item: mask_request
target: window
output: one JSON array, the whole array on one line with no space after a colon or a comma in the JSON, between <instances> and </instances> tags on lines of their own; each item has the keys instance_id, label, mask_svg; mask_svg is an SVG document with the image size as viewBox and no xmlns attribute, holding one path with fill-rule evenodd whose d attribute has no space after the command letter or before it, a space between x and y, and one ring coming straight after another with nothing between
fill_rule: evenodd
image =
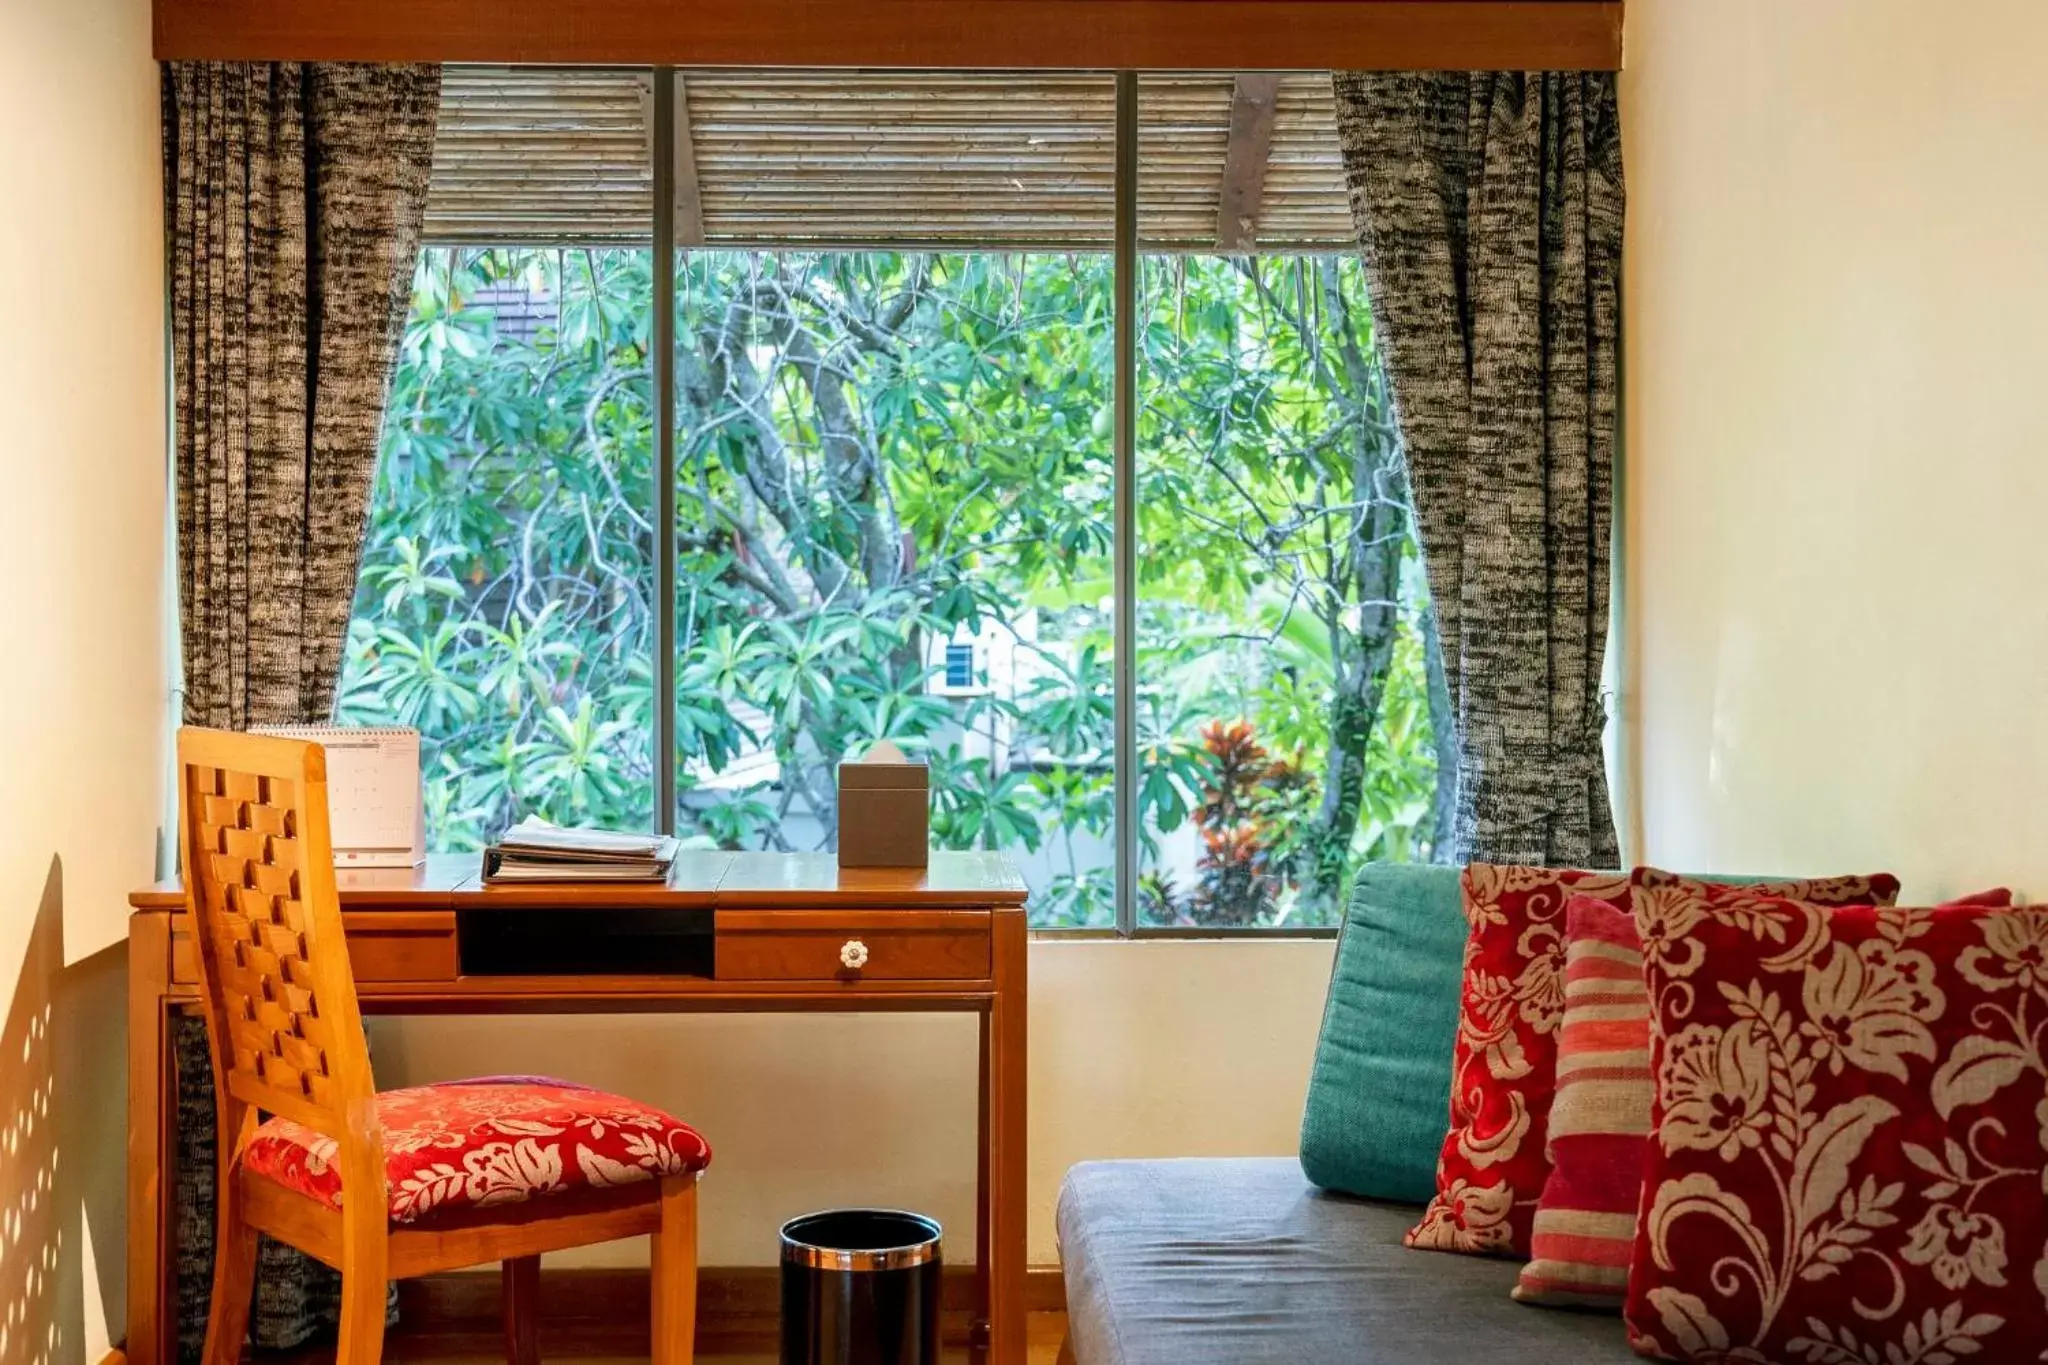
<instances>
[{"instance_id":1,"label":"window","mask_svg":"<svg viewBox=\"0 0 2048 1365\"><path fill-rule=\"evenodd\" d=\"M337 711L346 723L407 723L421 728L429 847L475 849L520 815L645 830L655 826L653 536L648 516L655 444L646 329L652 288L652 200L645 173L645 77L625 72L449 69L422 252L387 414Z\"/></svg>"},{"instance_id":2,"label":"window","mask_svg":"<svg viewBox=\"0 0 2048 1365\"><path fill-rule=\"evenodd\" d=\"M964 692L974 686L975 676L975 653L973 644L950 644L946 645L943 676L946 688L955 693Z\"/></svg>"},{"instance_id":3,"label":"window","mask_svg":"<svg viewBox=\"0 0 2048 1365\"><path fill-rule=\"evenodd\" d=\"M1435 773L1422 630L1426 599L1396 428L1376 356L1362 266L1356 253L1216 254L1217 241L1242 225L1202 220L1255 193L1266 229L1319 245L1350 236L1349 211L1316 190L1335 159L1328 85L1264 77L1139 79L1139 231L1146 250L1139 281L1136 705L1142 757L1140 924L1179 927L1335 926L1352 869L1363 859L1426 860L1433 848ZM1211 167L1220 161L1226 186L1219 196ZM1266 144L1244 156L1248 136Z\"/></svg>"},{"instance_id":4,"label":"window","mask_svg":"<svg viewBox=\"0 0 2048 1365\"><path fill-rule=\"evenodd\" d=\"M685 766L677 788L677 830L728 846L807 850L833 846L838 764L882 738L929 762L936 844L1009 849L1030 877L1042 916L1107 924L1110 716L1111 443L1096 419L1110 401L1102 260L1047 254L690 251L680 255L678 328L676 744ZM987 649L987 689L971 687L976 643Z\"/></svg>"},{"instance_id":5,"label":"window","mask_svg":"<svg viewBox=\"0 0 2048 1365\"><path fill-rule=\"evenodd\" d=\"M1036 925L1142 930L1329 926L1359 858L1430 856L1435 824L1425 593L1350 228L1325 78L1022 74L448 70L424 250L391 400L339 711L348 722L418 724L426 740L430 845L474 849L519 815L675 832L709 846L827 850L836 838L836 764L885 738L931 763L935 845L1005 849L1027 873ZM1134 416L1120 431L1118 205L1135 201ZM1142 172L1118 182L1119 139L1134 136Z\"/></svg>"}]
</instances>

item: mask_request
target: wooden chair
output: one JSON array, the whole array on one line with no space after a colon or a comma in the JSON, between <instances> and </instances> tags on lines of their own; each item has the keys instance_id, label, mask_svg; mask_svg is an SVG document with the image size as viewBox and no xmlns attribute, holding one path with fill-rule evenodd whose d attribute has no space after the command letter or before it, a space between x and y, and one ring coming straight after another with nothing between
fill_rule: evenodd
<instances>
[{"instance_id":1,"label":"wooden chair","mask_svg":"<svg viewBox=\"0 0 2048 1365\"><path fill-rule=\"evenodd\" d=\"M376 1095L336 896L323 751L316 743L187 728L178 735L184 876L209 1036L219 1113L218 1239L205 1365L232 1365L240 1356L250 1308L258 1232L288 1243L342 1272L338 1365L372 1365L382 1354L388 1280L502 1261L508 1357L517 1365L537 1361L534 1310L540 1253L642 1234L652 1239L652 1359L656 1365L687 1365L693 1353L696 1282L696 1181L710 1154L692 1130L656 1110L561 1082L476 1082ZM566 1137L552 1151L555 1176L530 1187L475 1176L474 1132L422 1129L421 1112L443 1101L487 1134L537 1131L516 1106L530 1099ZM419 1170L448 1172L439 1204L421 1197L395 1216L396 1167L387 1163L387 1135L393 1160L415 1162L407 1189L424 1189ZM623 1113L637 1156L597 1158L588 1144L563 1161L575 1136L617 1140Z\"/></svg>"}]
</instances>

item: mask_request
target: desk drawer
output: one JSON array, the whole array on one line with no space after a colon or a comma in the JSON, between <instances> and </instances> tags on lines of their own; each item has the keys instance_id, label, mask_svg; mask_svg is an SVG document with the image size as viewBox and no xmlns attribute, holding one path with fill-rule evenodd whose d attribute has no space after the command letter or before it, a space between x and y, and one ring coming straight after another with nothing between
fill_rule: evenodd
<instances>
[{"instance_id":1,"label":"desk drawer","mask_svg":"<svg viewBox=\"0 0 2048 1365\"><path fill-rule=\"evenodd\" d=\"M891 981L986 980L990 975L990 915L983 911L886 911L861 913L794 911L718 911L714 970L718 979L738 981Z\"/></svg>"},{"instance_id":2,"label":"desk drawer","mask_svg":"<svg viewBox=\"0 0 2048 1365\"><path fill-rule=\"evenodd\" d=\"M358 982L393 983L397 982L452 981L457 975L455 915L446 911L362 911L342 914L353 974ZM171 937L171 979L176 984L196 984L198 977L191 934L183 915L176 916Z\"/></svg>"}]
</instances>

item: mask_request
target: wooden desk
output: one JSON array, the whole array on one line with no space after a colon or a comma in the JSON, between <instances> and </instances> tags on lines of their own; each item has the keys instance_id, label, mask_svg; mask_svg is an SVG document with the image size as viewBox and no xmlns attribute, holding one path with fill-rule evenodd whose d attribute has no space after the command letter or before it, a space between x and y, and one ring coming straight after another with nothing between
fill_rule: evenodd
<instances>
[{"instance_id":1,"label":"wooden desk","mask_svg":"<svg viewBox=\"0 0 2048 1365\"><path fill-rule=\"evenodd\" d=\"M642 1011L965 1011L980 1014L977 1263L981 1318L976 1331L996 1365L1022 1365L1025 1359L1026 1141L1025 1093L1026 965L1025 887L1014 868L998 854L934 853L929 871L840 870L832 854L685 853L665 886L481 886L476 855L435 856L411 872L341 872L342 906L362 1010L387 1014ZM190 1007L198 990L180 887L168 882L131 895L129 1047L130 1082L127 1360L132 1365L175 1365L173 1180L176 1108L169 1022L171 1011ZM550 915L599 915L609 910L614 925L664 926L671 911L693 942L643 954L637 941L618 954L622 961L688 962L688 970L561 970L558 962L507 975L525 960L498 941L506 924L545 934Z\"/></svg>"}]
</instances>

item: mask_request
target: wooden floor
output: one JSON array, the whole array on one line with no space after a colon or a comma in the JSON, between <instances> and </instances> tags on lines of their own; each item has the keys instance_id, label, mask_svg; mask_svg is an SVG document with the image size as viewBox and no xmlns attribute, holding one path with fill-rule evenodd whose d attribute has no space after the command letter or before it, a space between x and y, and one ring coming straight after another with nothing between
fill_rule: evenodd
<instances>
[{"instance_id":1,"label":"wooden floor","mask_svg":"<svg viewBox=\"0 0 2048 1365\"><path fill-rule=\"evenodd\" d=\"M1059 1313L1033 1313L1029 1319L1027 1365L1056 1365L1058 1349L1064 1334L1065 1316ZM778 1356L773 1352L758 1354L698 1355L699 1365L778 1365ZM969 1358L966 1352L949 1353L945 1357L946 1365L967 1365ZM543 1365L555 1365L550 1361Z\"/></svg>"},{"instance_id":2,"label":"wooden floor","mask_svg":"<svg viewBox=\"0 0 2048 1365\"><path fill-rule=\"evenodd\" d=\"M1054 1365L1059 1357L1059 1341L1067 1332L1067 1314L1032 1314L1027 1328L1030 1350L1026 1356L1026 1365ZM699 1355L697 1365L775 1365L779 1358L771 1351L765 1355ZM967 1365L967 1352L946 1353L946 1365Z\"/></svg>"},{"instance_id":3,"label":"wooden floor","mask_svg":"<svg viewBox=\"0 0 2048 1365\"><path fill-rule=\"evenodd\" d=\"M409 1332L400 1327L387 1335L383 1359L390 1365L491 1365L504 1361L501 1343L487 1335L469 1333ZM647 1357L610 1354L602 1341L579 1341L544 1328L541 1342L543 1365L620 1365ZM1028 1328L1028 1365L1054 1365L1066 1325L1063 1312L1031 1313ZM244 1358L248 1365L332 1365L332 1346L284 1352L249 1353ZM777 1354L771 1349L734 1353L702 1352L696 1357L700 1365L777 1365ZM968 1352L947 1352L945 1365L970 1365Z\"/></svg>"}]
</instances>

